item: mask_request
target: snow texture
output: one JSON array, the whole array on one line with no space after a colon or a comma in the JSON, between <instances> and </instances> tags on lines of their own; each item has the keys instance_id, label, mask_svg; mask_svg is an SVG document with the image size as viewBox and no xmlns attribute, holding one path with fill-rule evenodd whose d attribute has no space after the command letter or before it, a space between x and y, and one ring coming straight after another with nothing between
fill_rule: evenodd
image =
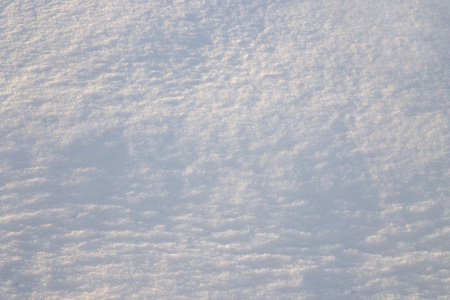
<instances>
[{"instance_id":1,"label":"snow texture","mask_svg":"<svg viewBox=\"0 0 450 300\"><path fill-rule=\"evenodd\" d=\"M449 141L450 3L446 0L413 1L221 0L200 1L154 0L65 1L59 0L2 0L0 6L0 294L2 299L431 299L447 298L450 292Z\"/></svg>"}]
</instances>

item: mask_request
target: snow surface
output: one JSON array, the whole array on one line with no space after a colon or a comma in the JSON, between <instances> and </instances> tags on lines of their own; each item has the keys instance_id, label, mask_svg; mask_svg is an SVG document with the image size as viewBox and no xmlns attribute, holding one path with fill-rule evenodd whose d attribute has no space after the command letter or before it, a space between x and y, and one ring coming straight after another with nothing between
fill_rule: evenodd
<instances>
[{"instance_id":1,"label":"snow surface","mask_svg":"<svg viewBox=\"0 0 450 300\"><path fill-rule=\"evenodd\" d=\"M449 181L450 9L448 0L411 1L313 0L146 1L142 0L77 1L49 0L1 0L0 7L0 293L2 299L146 299L443 299L450 294Z\"/></svg>"}]
</instances>

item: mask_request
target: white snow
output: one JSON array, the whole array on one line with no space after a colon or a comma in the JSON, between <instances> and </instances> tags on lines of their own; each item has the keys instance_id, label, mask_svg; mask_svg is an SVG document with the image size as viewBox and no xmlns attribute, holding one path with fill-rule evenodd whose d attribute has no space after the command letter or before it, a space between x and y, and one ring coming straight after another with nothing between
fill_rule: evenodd
<instances>
[{"instance_id":1,"label":"white snow","mask_svg":"<svg viewBox=\"0 0 450 300\"><path fill-rule=\"evenodd\" d=\"M1 299L444 299L450 294L449 201L450 8L447 0L411 1L232 0L228 1L113 0L107 1L5 0L0 3L0 293Z\"/></svg>"}]
</instances>

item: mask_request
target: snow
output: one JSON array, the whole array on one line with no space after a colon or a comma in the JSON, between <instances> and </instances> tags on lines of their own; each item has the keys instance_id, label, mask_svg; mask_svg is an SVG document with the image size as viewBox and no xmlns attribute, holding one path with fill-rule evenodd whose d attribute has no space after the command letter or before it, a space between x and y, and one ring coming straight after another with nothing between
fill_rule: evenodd
<instances>
[{"instance_id":1,"label":"snow","mask_svg":"<svg viewBox=\"0 0 450 300\"><path fill-rule=\"evenodd\" d=\"M444 299L449 295L450 262L449 239L449 130L450 10L446 0L414 1L281 1L277 0L179 1L113 0L109 1L7 0L0 3L0 295L5 299L315 299Z\"/></svg>"}]
</instances>

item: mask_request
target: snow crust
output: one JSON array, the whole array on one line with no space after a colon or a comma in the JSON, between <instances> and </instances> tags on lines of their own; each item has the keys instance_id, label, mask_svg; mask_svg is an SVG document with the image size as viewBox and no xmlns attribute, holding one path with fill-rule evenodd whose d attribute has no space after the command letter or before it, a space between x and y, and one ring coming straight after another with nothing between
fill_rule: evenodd
<instances>
[{"instance_id":1,"label":"snow crust","mask_svg":"<svg viewBox=\"0 0 450 300\"><path fill-rule=\"evenodd\" d=\"M402 299L445 299L450 294L449 181L450 10L447 0L413 1L346 1L287 0L174 1L112 0L108 1L6 0L0 2L0 294L3 299Z\"/></svg>"}]
</instances>

